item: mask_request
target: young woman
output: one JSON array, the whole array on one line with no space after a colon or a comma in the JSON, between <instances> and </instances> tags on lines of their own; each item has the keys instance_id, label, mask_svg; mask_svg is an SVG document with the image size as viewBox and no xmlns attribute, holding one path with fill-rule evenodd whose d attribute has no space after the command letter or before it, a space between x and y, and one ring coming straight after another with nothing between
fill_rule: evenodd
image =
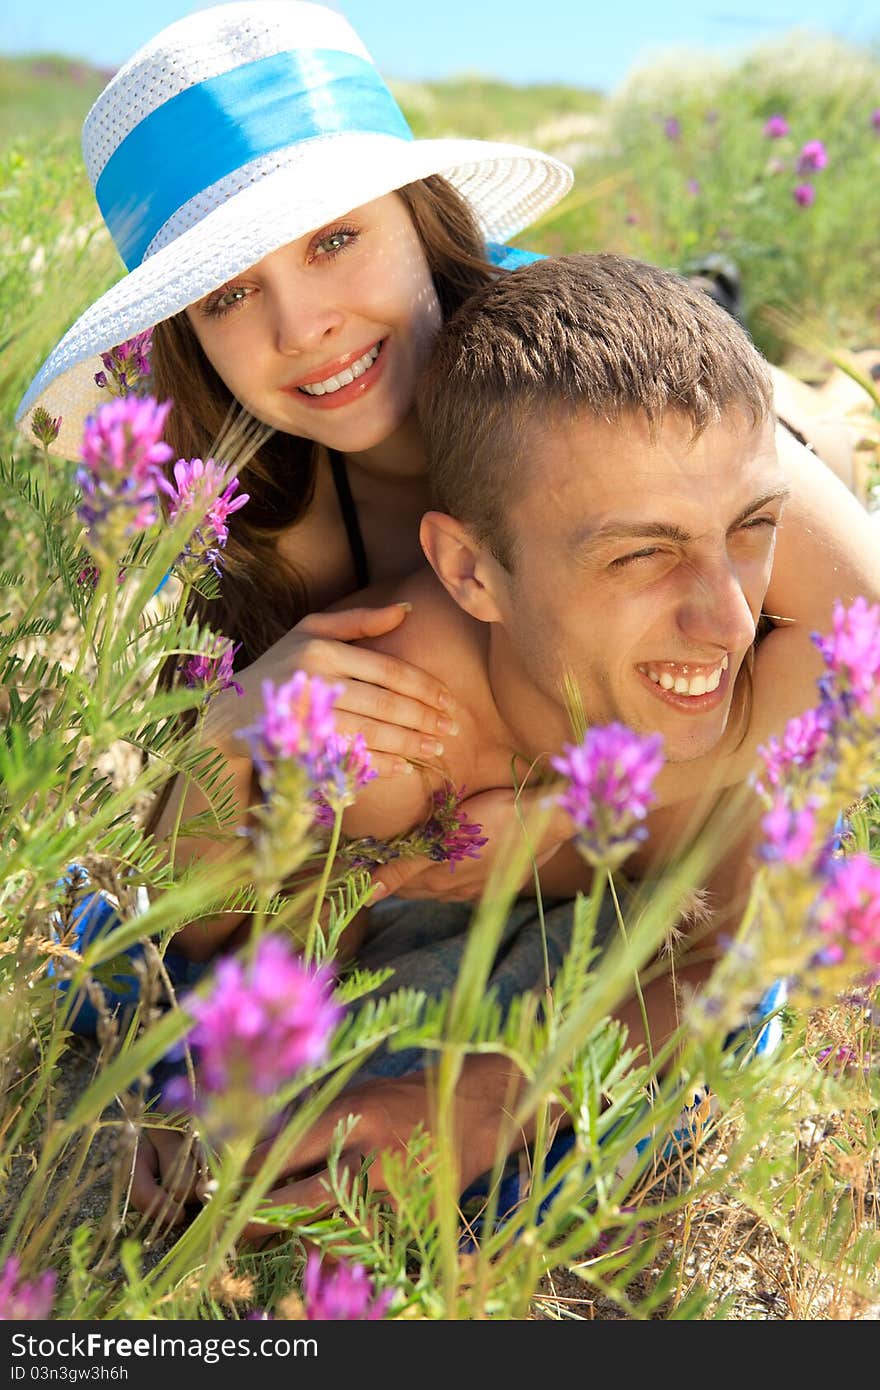
<instances>
[{"instance_id":1,"label":"young woman","mask_svg":"<svg viewBox=\"0 0 880 1390\"><path fill-rule=\"evenodd\" d=\"M323 610L375 580L403 577L419 563L418 523L428 501L423 454L413 407L416 377L439 325L475 288L517 260L503 245L568 192L571 172L551 158L521 147L460 140L415 141L356 34L339 14L298 0L254 0L202 10L162 32L117 73L86 119L83 145L99 204L130 272L75 323L41 370L19 409L23 421L38 403L64 420L56 451L75 455L82 419L101 399L93 382L96 355L151 327L153 390L174 403L166 436L178 457L210 457L232 407L275 431L239 474L250 503L231 517L220 598L199 607L210 624L240 645L237 678L245 694L225 693L213 699L203 736L228 759L243 814L252 801L252 766L233 732L254 720L263 680L283 681L299 668L342 683L336 714L342 733L364 732L380 775L397 778L457 734L448 690L416 668L353 644L407 620L404 608ZM836 593L802 581L851 544L852 519L835 480L789 438L797 543L780 546L768 601L772 611L822 627ZM461 1114L472 1143L462 1172L471 1178L491 1161L500 1105L511 1078L499 1059L473 1059L460 1088ZM377 1083L363 1098L365 1146L379 1149L425 1118L424 1086L418 1075ZM488 855L450 872L429 862L387 867L375 876L386 890L424 897L475 897L485 878ZM165 1154L143 1145L133 1197L143 1208L188 1191L188 1179L162 1186ZM225 943L234 924L227 919L185 927L177 942L192 959L206 959ZM512 793L481 795L476 818L492 844L514 817ZM179 789L171 785L152 820L159 839L177 817ZM208 838L180 844L178 862L223 852ZM551 823L537 852L543 862L565 841L565 823ZM302 1165L314 1166L336 1119L328 1116L328 1129L314 1137ZM206 809L197 790L188 791L184 815Z\"/></svg>"}]
</instances>

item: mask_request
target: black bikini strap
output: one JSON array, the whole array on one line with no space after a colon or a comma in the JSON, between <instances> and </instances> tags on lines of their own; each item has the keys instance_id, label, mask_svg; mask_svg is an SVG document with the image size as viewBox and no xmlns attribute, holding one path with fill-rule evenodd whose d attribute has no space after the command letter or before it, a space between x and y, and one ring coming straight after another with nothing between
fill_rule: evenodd
<instances>
[{"instance_id":1,"label":"black bikini strap","mask_svg":"<svg viewBox=\"0 0 880 1390\"><path fill-rule=\"evenodd\" d=\"M369 583L369 573L366 554L354 500L352 495L344 458L341 454L333 450L328 450L334 484L342 517L346 531L358 589L366 587Z\"/></svg>"}]
</instances>

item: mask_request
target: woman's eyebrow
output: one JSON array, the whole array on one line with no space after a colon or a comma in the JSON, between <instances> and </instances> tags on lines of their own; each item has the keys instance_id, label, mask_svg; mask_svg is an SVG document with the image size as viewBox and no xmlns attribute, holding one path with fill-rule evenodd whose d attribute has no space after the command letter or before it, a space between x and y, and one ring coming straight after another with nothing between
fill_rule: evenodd
<instances>
[{"instance_id":1,"label":"woman's eyebrow","mask_svg":"<svg viewBox=\"0 0 880 1390\"><path fill-rule=\"evenodd\" d=\"M637 538L664 539L680 544L691 543L695 538L678 524L660 521L635 521L611 520L596 528L583 528L573 537L572 548L577 551L586 551L608 540ZM785 484L764 493L747 504L728 526L728 531L733 531L750 516L772 503L783 501L790 495L790 488Z\"/></svg>"}]
</instances>

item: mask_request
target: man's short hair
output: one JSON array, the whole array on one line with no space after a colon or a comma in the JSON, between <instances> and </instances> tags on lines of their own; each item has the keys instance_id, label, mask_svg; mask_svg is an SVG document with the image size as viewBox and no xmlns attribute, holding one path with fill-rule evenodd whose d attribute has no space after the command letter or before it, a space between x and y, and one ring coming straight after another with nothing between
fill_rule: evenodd
<instances>
[{"instance_id":1,"label":"man's short hair","mask_svg":"<svg viewBox=\"0 0 880 1390\"><path fill-rule=\"evenodd\" d=\"M504 275L474 294L441 330L418 390L417 405L424 434L435 505L457 518L509 568L513 560L505 514L525 484L530 456L537 450L542 430L586 412L609 423L639 412L654 438L667 410L683 414L691 421L694 438L729 411L740 409L755 428L767 418L773 394L767 366L742 327L706 295L674 273L612 254L578 254L540 260Z\"/></svg>"}]
</instances>

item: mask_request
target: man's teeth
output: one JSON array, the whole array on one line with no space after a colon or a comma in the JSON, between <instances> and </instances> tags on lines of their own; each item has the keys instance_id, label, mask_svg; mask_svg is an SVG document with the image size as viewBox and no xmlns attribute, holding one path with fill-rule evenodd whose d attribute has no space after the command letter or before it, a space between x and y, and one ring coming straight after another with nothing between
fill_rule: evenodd
<instances>
[{"instance_id":1,"label":"man's teeth","mask_svg":"<svg viewBox=\"0 0 880 1390\"><path fill-rule=\"evenodd\" d=\"M364 374L374 362L380 350L381 345L377 344L361 357L337 374L322 381L300 386L298 389L307 394L317 396L335 392Z\"/></svg>"},{"instance_id":2,"label":"man's teeth","mask_svg":"<svg viewBox=\"0 0 880 1390\"><path fill-rule=\"evenodd\" d=\"M685 674L687 667L683 668L682 674L675 676L668 671L659 672L652 668L646 668L646 673L653 682L660 685L662 689L679 694L691 696L700 696L714 691L718 688L724 670L728 669L729 660L726 654L720 663L708 676L702 673L691 676Z\"/></svg>"}]
</instances>

